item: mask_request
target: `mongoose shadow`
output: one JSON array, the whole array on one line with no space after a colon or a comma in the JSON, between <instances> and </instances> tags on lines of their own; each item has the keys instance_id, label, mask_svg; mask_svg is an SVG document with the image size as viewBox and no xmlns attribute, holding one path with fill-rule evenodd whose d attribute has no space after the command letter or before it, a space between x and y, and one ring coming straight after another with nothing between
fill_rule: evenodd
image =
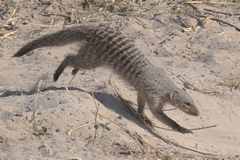
<instances>
[{"instance_id":1,"label":"mongoose shadow","mask_svg":"<svg viewBox=\"0 0 240 160\"><path fill-rule=\"evenodd\" d=\"M66 67L73 67L72 74L74 75L81 69L94 69L98 67L107 67L112 69L137 90L137 95L138 113L144 117L145 106L147 105L155 118L177 131L183 133L192 133L192 131L183 127L169 117L163 112L163 108L166 103L169 103L189 115L194 116L199 116L199 111L190 95L185 91L177 87L167 75L164 70L152 64L140 50L135 46L131 40L120 33L115 32L109 29L98 28L90 26L77 26L75 27L67 28L57 32L43 36L28 43L19 50L13 57L20 57L35 49L44 47L57 46L61 46L76 42L81 42L82 45L77 54L68 55L60 64L55 72L53 78L56 82Z\"/></svg>"},{"instance_id":2,"label":"mongoose shadow","mask_svg":"<svg viewBox=\"0 0 240 160\"><path fill-rule=\"evenodd\" d=\"M101 92L93 92L94 98L104 106L111 110L112 110L118 114L123 116L123 117L132 121L138 125L141 126L139 122L130 114L125 114L130 112L129 110L129 112L124 109L125 104L119 99L117 98L113 95L107 93ZM16 96L29 95L33 95L37 92L35 91L26 91L20 90L22 91L16 90L14 91L6 90L0 95L0 99L2 97ZM64 87L60 87L60 88L52 86L48 86L41 90L42 93L51 90L59 90L64 91L67 89ZM92 96L92 93L81 89L82 88L72 87L68 87L68 90L71 91L77 91L84 92Z\"/></svg>"},{"instance_id":3,"label":"mongoose shadow","mask_svg":"<svg viewBox=\"0 0 240 160\"><path fill-rule=\"evenodd\" d=\"M157 138L161 139L167 143L169 143L168 141L163 138L159 135L154 132L150 129L145 126L139 121L131 114L127 107L124 107L125 105L121 100L110 94L102 92L93 92L94 98L110 110L112 110L118 114L129 120L133 122L140 127L147 130L150 133ZM0 95L0 99L2 97L16 96L29 95L33 95L37 92L31 91L25 91L21 90L21 91L16 90L14 91L6 90ZM53 86L49 86L40 91L43 92L50 90L63 90L61 91L67 90L65 89L67 88L63 87L58 88ZM84 92L92 96L92 93L81 89L81 88L72 87L68 87L68 90L71 91L77 91Z\"/></svg>"},{"instance_id":4,"label":"mongoose shadow","mask_svg":"<svg viewBox=\"0 0 240 160\"><path fill-rule=\"evenodd\" d=\"M102 92L93 92L94 98L104 106L120 115L121 115L125 118L132 121L138 125L142 127L143 127L140 122L135 119L133 115L125 113L130 113L124 107L125 105L121 100L110 94ZM16 96L29 95L33 95L37 92L35 91L25 91L21 90L21 91L16 90L14 91L6 90L0 95L0 99L2 97ZM58 88L53 86L49 86L40 91L43 92L51 90L60 90L65 91L66 89L67 88L63 87ZM92 93L81 89L81 88L72 87L68 87L68 90L71 91L77 91L84 92L92 96Z\"/></svg>"}]
</instances>

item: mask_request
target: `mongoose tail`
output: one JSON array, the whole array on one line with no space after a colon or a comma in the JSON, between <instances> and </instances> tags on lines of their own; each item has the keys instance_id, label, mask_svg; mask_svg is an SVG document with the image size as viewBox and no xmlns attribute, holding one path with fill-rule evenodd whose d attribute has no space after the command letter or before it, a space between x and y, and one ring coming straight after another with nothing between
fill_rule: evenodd
<instances>
[{"instance_id":1,"label":"mongoose tail","mask_svg":"<svg viewBox=\"0 0 240 160\"><path fill-rule=\"evenodd\" d=\"M44 47L57 46L61 46L69 44L75 42L79 42L86 39L87 38L85 32L86 34L86 31L84 27L72 27L74 28L70 28L64 29L55 33L42 36L42 37L32 41L24 46L14 55L11 57L20 57L35 49ZM67 35L66 33L67 31ZM62 36L63 35L65 36Z\"/></svg>"}]
</instances>

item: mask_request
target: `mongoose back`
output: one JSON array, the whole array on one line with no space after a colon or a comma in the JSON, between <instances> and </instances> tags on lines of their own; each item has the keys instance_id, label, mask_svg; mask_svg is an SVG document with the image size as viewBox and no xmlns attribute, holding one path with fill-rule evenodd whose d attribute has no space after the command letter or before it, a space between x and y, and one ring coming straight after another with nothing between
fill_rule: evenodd
<instances>
[{"instance_id":1,"label":"mongoose back","mask_svg":"<svg viewBox=\"0 0 240 160\"><path fill-rule=\"evenodd\" d=\"M33 50L38 48L52 46L60 46L75 42L80 42L83 44L77 54L73 55L68 55L61 63L54 74L54 81L57 81L59 77L66 67L70 66L74 68L71 74L76 74L79 69L93 69L100 66L105 66L111 68L121 76L137 90L138 113L144 117L145 106L147 103L153 115L160 121L169 126L173 129L182 133L192 133L192 131L181 126L163 113L163 108L164 104L169 103L186 113L194 116L198 116L199 112L192 98L188 94L187 92L177 87L166 74L164 70L153 65L140 51L132 42L129 38L125 37L120 33L113 32L112 30L92 27L90 26L78 26L75 27L64 29L55 33L46 35L31 42L22 47L13 57L20 57Z\"/></svg>"}]
</instances>

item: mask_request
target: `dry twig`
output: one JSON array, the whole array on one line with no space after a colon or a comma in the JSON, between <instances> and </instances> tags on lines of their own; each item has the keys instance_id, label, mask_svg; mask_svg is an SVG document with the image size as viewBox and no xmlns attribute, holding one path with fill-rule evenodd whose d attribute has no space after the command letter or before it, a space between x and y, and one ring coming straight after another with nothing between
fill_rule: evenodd
<instances>
[{"instance_id":1,"label":"dry twig","mask_svg":"<svg viewBox=\"0 0 240 160\"><path fill-rule=\"evenodd\" d=\"M94 120L95 122L94 126L95 130L94 138L93 143L94 145L95 143L96 138L98 127L99 129L99 125L97 121L97 117L99 109L99 107L96 102L93 92L93 90L90 84L91 90L91 92L94 103L96 108L96 112Z\"/></svg>"},{"instance_id":2,"label":"dry twig","mask_svg":"<svg viewBox=\"0 0 240 160\"><path fill-rule=\"evenodd\" d=\"M226 2L218 2L204 1L185 1L185 3L190 4L207 4L218 5L216 4L225 5L235 5L238 3Z\"/></svg>"},{"instance_id":3,"label":"dry twig","mask_svg":"<svg viewBox=\"0 0 240 160\"><path fill-rule=\"evenodd\" d=\"M190 130L198 130L212 128L218 126L216 125L212 125L210 126L202 127L198 128L194 128Z\"/></svg>"},{"instance_id":4,"label":"dry twig","mask_svg":"<svg viewBox=\"0 0 240 160\"><path fill-rule=\"evenodd\" d=\"M137 142L143 150L146 150L141 147L143 147L142 143L144 143L148 145L157 151L161 156L161 158L165 159L166 157L162 152L152 145L148 143L144 140L143 139L142 137L135 132L136 133L134 133L128 129L117 123L113 121L109 118L101 114L96 112L97 111L95 111L92 113L97 114L101 117L108 120L109 121L116 125L122 129L137 141Z\"/></svg>"},{"instance_id":5,"label":"dry twig","mask_svg":"<svg viewBox=\"0 0 240 160\"><path fill-rule=\"evenodd\" d=\"M223 14L227 15L232 16L233 14L220 11L215 11L211 9L209 9L203 8L203 10L215 13Z\"/></svg>"},{"instance_id":6,"label":"dry twig","mask_svg":"<svg viewBox=\"0 0 240 160\"><path fill-rule=\"evenodd\" d=\"M201 90L193 85L194 84L189 83L185 78L180 75L176 76L183 82L184 82L184 86L188 89L194 90L204 94L216 94L221 96L225 94L225 93L220 92L222 91L215 90L211 90L209 91L205 90Z\"/></svg>"},{"instance_id":7,"label":"dry twig","mask_svg":"<svg viewBox=\"0 0 240 160\"><path fill-rule=\"evenodd\" d=\"M240 28L235 25L234 25L230 23L217 18L212 17L209 19L213 20L223 23L235 28L236 30L240 32ZM207 18L208 16L198 14L195 16Z\"/></svg>"},{"instance_id":8,"label":"dry twig","mask_svg":"<svg viewBox=\"0 0 240 160\"><path fill-rule=\"evenodd\" d=\"M2 35L4 36L0 36L0 39L8 38L8 37L13 35L13 34L17 32L18 31L14 31L9 33Z\"/></svg>"},{"instance_id":9,"label":"dry twig","mask_svg":"<svg viewBox=\"0 0 240 160\"><path fill-rule=\"evenodd\" d=\"M71 129L67 134L68 135L70 135L73 131L84 127L90 125L89 121L88 123L85 124L81 126Z\"/></svg>"},{"instance_id":10,"label":"dry twig","mask_svg":"<svg viewBox=\"0 0 240 160\"><path fill-rule=\"evenodd\" d=\"M19 4L16 4L14 9L12 13L8 19L6 20L5 24L6 24L10 21L11 21L13 16L15 15L18 5Z\"/></svg>"}]
</instances>

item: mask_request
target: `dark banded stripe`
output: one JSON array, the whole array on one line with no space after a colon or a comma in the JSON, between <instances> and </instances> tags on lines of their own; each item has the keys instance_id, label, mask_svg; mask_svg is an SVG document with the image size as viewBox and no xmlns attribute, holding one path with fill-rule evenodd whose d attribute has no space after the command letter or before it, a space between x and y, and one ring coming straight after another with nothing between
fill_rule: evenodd
<instances>
[{"instance_id":1,"label":"dark banded stripe","mask_svg":"<svg viewBox=\"0 0 240 160\"><path fill-rule=\"evenodd\" d=\"M117 49L116 46L111 46L113 45L108 44L103 47L106 47L102 50L103 54L103 57L101 59L108 62L109 63L111 58L112 61L112 57L116 56L118 55L115 55L120 53L119 51L123 49L121 48L126 48L127 44L127 41L122 41L121 43L117 43L119 44Z\"/></svg>"},{"instance_id":2,"label":"dark banded stripe","mask_svg":"<svg viewBox=\"0 0 240 160\"><path fill-rule=\"evenodd\" d=\"M123 47L121 48L116 51L115 51L113 55L111 55L111 57L108 61L108 63L112 65L112 66L114 69L116 65L120 65L121 62L119 63L120 62L115 60L115 59L119 59L119 57L124 56L122 55L126 54L127 50L131 49L133 47L130 45L123 45L125 46L121 46ZM117 63L118 63L120 64L114 64Z\"/></svg>"}]
</instances>

